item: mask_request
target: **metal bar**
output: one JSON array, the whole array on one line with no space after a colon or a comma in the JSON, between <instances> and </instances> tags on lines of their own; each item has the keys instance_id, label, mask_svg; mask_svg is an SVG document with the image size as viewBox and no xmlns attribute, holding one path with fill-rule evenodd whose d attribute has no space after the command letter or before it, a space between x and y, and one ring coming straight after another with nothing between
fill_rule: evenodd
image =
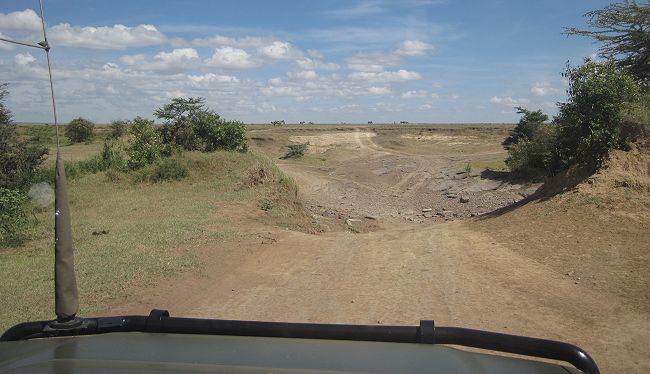
<instances>
[{"instance_id":1,"label":"metal bar","mask_svg":"<svg viewBox=\"0 0 650 374\"><path fill-rule=\"evenodd\" d=\"M45 47L41 46L41 45L18 41L8 39L0 37L0 41L2 41L15 44L31 47L42 49L45 49Z\"/></svg>"},{"instance_id":2,"label":"metal bar","mask_svg":"<svg viewBox=\"0 0 650 374\"><path fill-rule=\"evenodd\" d=\"M434 327L432 321L421 321L420 326L384 326L294 323L201 319L169 317L166 311L155 310L148 316L125 316L90 318L83 319L83 326L67 329L55 329L49 321L30 322L17 325L9 329L0 337L0 341L13 341L42 337L86 335L115 332L138 332L219 335L250 336L288 338L369 341L403 343L427 343L456 345L562 361L570 363L580 370L588 374L599 374L599 370L593 359L583 350L576 346L562 342L455 327Z\"/></svg>"}]
</instances>

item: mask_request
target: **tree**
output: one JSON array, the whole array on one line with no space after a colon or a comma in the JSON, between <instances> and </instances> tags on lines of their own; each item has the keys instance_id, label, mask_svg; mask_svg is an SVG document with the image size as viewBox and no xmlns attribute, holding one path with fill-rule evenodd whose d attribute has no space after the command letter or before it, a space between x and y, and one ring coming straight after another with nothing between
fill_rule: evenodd
<instances>
[{"instance_id":1,"label":"tree","mask_svg":"<svg viewBox=\"0 0 650 374\"><path fill-rule=\"evenodd\" d=\"M585 30L572 27L565 30L568 35L578 35L591 37L604 44L599 49L600 57L614 60L621 66L629 70L646 89L650 84L650 3L640 4L633 0L625 0L624 2L611 4L603 9L591 11L584 15L589 18L588 23L591 29Z\"/></svg>"},{"instance_id":2,"label":"tree","mask_svg":"<svg viewBox=\"0 0 650 374\"><path fill-rule=\"evenodd\" d=\"M518 114L524 114L516 126L502 144L508 150L512 145L516 144L521 140L532 140L542 125L548 120L548 116L540 110L530 111L521 107L516 107Z\"/></svg>"},{"instance_id":3,"label":"tree","mask_svg":"<svg viewBox=\"0 0 650 374\"><path fill-rule=\"evenodd\" d=\"M109 126L111 130L110 136L111 138L118 139L122 137L122 136L126 134L128 125L129 125L129 122L124 120L117 120L112 122Z\"/></svg>"},{"instance_id":4,"label":"tree","mask_svg":"<svg viewBox=\"0 0 650 374\"><path fill-rule=\"evenodd\" d=\"M137 117L130 123L129 132L133 137L129 140L129 144L127 151L129 157L128 166L133 170L141 168L152 163L161 157L164 149L159 133L157 132L153 121L139 117Z\"/></svg>"},{"instance_id":5,"label":"tree","mask_svg":"<svg viewBox=\"0 0 650 374\"><path fill-rule=\"evenodd\" d=\"M200 97L196 98L184 98L178 97L172 99L171 103L167 104L162 107L155 110L154 114L157 118L165 120L164 125L160 128L163 142L170 144L176 144L188 150L194 150L198 148L198 139L192 127L193 122L195 122L198 115L206 110L204 108L205 99Z\"/></svg>"},{"instance_id":6,"label":"tree","mask_svg":"<svg viewBox=\"0 0 650 374\"><path fill-rule=\"evenodd\" d=\"M619 67L612 61L599 63L588 60L581 66L577 67L568 66L564 75L569 80L568 102L559 104L559 112L553 122L559 127L555 152L559 167L565 168L575 163L580 162L598 167L607 153L611 149L622 149L626 147L626 140L621 132L624 111L627 105L636 101L639 95L639 87L632 76L625 70Z\"/></svg>"},{"instance_id":7,"label":"tree","mask_svg":"<svg viewBox=\"0 0 650 374\"><path fill-rule=\"evenodd\" d=\"M71 121L65 128L65 136L69 138L71 142L76 143L85 142L91 140L93 136L94 130L94 123L86 119L80 117Z\"/></svg>"},{"instance_id":8,"label":"tree","mask_svg":"<svg viewBox=\"0 0 650 374\"><path fill-rule=\"evenodd\" d=\"M16 134L16 125L13 123L11 111L5 106L5 100L8 95L7 84L0 84L0 188L26 190L33 181L36 170L43 161L48 152L46 147L36 144L20 141Z\"/></svg>"}]
</instances>

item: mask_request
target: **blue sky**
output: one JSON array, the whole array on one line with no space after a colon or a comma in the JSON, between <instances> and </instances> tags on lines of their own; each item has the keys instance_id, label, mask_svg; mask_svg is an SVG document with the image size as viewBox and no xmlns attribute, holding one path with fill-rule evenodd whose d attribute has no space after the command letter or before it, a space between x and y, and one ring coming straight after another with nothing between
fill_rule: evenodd
<instances>
[{"instance_id":1,"label":"blue sky","mask_svg":"<svg viewBox=\"0 0 650 374\"><path fill-rule=\"evenodd\" d=\"M153 110L176 96L204 96L209 106L225 117L250 122L268 122L272 120L311 121L319 123L408 121L413 122L516 122L514 105L556 114L555 103L565 100L566 83L560 75L569 60L574 65L593 55L598 46L588 39L562 35L563 27L585 25L584 12L605 7L609 1L462 1L458 0L352 1L96 1L44 0L59 112L64 122L80 115L100 123L137 116L152 117ZM51 122L44 53L39 50L0 43L0 82L8 82L11 95L7 103L18 121ZM0 34L5 37L36 42L41 40L36 0L0 1Z\"/></svg>"}]
</instances>

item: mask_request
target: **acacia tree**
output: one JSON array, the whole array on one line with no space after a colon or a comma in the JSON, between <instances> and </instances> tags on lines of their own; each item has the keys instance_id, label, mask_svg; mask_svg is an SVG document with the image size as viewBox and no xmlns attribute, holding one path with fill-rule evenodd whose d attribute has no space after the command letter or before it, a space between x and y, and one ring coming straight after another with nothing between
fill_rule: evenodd
<instances>
[{"instance_id":1,"label":"acacia tree","mask_svg":"<svg viewBox=\"0 0 650 374\"><path fill-rule=\"evenodd\" d=\"M194 98L186 98L178 97L172 99L171 103L167 104L162 107L155 110L154 114L156 117L165 121L160 130L162 137L163 143L175 144L179 145L188 150L193 150L198 148L198 139L193 129L192 125L199 114L205 111L204 107L205 99L200 97Z\"/></svg>"},{"instance_id":2,"label":"acacia tree","mask_svg":"<svg viewBox=\"0 0 650 374\"><path fill-rule=\"evenodd\" d=\"M591 11L584 15L589 18L588 23L591 29L586 30L573 27L565 29L567 34L591 37L604 44L598 49L601 57L614 60L620 66L625 68L647 89L650 85L650 2L638 4L636 0L625 0L624 2L611 4L603 9Z\"/></svg>"}]
</instances>

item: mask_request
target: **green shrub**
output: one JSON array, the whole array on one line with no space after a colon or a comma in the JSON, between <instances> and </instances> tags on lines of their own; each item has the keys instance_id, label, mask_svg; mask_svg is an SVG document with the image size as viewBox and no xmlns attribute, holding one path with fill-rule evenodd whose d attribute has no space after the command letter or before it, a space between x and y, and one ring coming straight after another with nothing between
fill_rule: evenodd
<instances>
[{"instance_id":1,"label":"green shrub","mask_svg":"<svg viewBox=\"0 0 650 374\"><path fill-rule=\"evenodd\" d=\"M244 124L238 121L226 121L220 118L219 114L209 111L204 111L197 114L194 119L193 126L194 132L199 138L201 143L200 148L204 151L209 152L222 149L232 151L246 151L246 141Z\"/></svg>"},{"instance_id":2,"label":"green shrub","mask_svg":"<svg viewBox=\"0 0 650 374\"><path fill-rule=\"evenodd\" d=\"M153 183L164 181L181 180L187 177L189 173L187 168L175 158L163 158L158 160L154 163L132 173L133 181L137 183L147 181Z\"/></svg>"},{"instance_id":3,"label":"green shrub","mask_svg":"<svg viewBox=\"0 0 650 374\"><path fill-rule=\"evenodd\" d=\"M28 209L26 195L19 190L13 189L0 188L0 246L14 246L22 244L28 237L27 231L30 224L27 213Z\"/></svg>"},{"instance_id":4,"label":"green shrub","mask_svg":"<svg viewBox=\"0 0 650 374\"><path fill-rule=\"evenodd\" d=\"M162 156L164 149L159 132L156 129L153 121L139 117L136 117L132 122L129 131L132 136L127 149L127 153L129 157L127 164L130 169L134 170L139 169L156 161Z\"/></svg>"},{"instance_id":5,"label":"green shrub","mask_svg":"<svg viewBox=\"0 0 650 374\"><path fill-rule=\"evenodd\" d=\"M218 150L240 151L244 152L247 150L244 124L237 121L227 121L223 119L216 113L204 107L205 98L173 98L172 102L156 110L154 114L159 118L165 120L164 124L159 130L163 144L177 145L186 150L200 150L207 152Z\"/></svg>"},{"instance_id":6,"label":"green shrub","mask_svg":"<svg viewBox=\"0 0 650 374\"><path fill-rule=\"evenodd\" d=\"M546 124L537 129L535 136L531 139L523 139L510 146L508 151L509 155L506 162L512 173L516 178L537 179L542 177L551 175L553 171L557 169L554 151L557 138L557 130L555 126L550 124Z\"/></svg>"},{"instance_id":7,"label":"green shrub","mask_svg":"<svg viewBox=\"0 0 650 374\"><path fill-rule=\"evenodd\" d=\"M516 107L518 113L523 115L516 126L502 144L506 149L522 140L530 140L535 136L537 131L544 123L548 121L548 116L540 110L534 111L530 111L520 107Z\"/></svg>"},{"instance_id":8,"label":"green shrub","mask_svg":"<svg viewBox=\"0 0 650 374\"><path fill-rule=\"evenodd\" d=\"M118 139L125 135L126 135L129 122L127 121L121 120L117 120L112 122L109 126L110 130L110 134L109 137L114 139Z\"/></svg>"},{"instance_id":9,"label":"green shrub","mask_svg":"<svg viewBox=\"0 0 650 374\"><path fill-rule=\"evenodd\" d=\"M288 149L285 155L280 158L282 159L295 158L299 158L304 156L305 151L307 150L308 144L292 144L287 146Z\"/></svg>"},{"instance_id":10,"label":"green shrub","mask_svg":"<svg viewBox=\"0 0 650 374\"><path fill-rule=\"evenodd\" d=\"M568 102L559 104L559 113L554 120L558 127L558 137L555 151L559 167L564 169L578 162L598 167L610 149L625 149L626 141L621 132L623 122L624 108L631 103L637 102L640 92L638 84L632 76L613 62L598 63L588 60L581 66L575 68L568 66L564 75L569 79Z\"/></svg>"},{"instance_id":11,"label":"green shrub","mask_svg":"<svg viewBox=\"0 0 650 374\"><path fill-rule=\"evenodd\" d=\"M29 137L28 143L45 146L56 145L56 128L52 125L47 124L45 125L37 125L29 126L27 133Z\"/></svg>"},{"instance_id":12,"label":"green shrub","mask_svg":"<svg viewBox=\"0 0 650 374\"><path fill-rule=\"evenodd\" d=\"M33 181L38 171L38 167L43 161L49 150L42 145L25 142L19 140L16 132L16 126L12 121L12 115L10 110L4 106L4 101L9 93L6 89L6 84L0 84L0 188L12 189L27 190Z\"/></svg>"},{"instance_id":13,"label":"green shrub","mask_svg":"<svg viewBox=\"0 0 650 374\"><path fill-rule=\"evenodd\" d=\"M92 139L94 131L94 123L81 117L79 117L71 121L65 128L65 136L73 143L77 143L90 141Z\"/></svg>"}]
</instances>

